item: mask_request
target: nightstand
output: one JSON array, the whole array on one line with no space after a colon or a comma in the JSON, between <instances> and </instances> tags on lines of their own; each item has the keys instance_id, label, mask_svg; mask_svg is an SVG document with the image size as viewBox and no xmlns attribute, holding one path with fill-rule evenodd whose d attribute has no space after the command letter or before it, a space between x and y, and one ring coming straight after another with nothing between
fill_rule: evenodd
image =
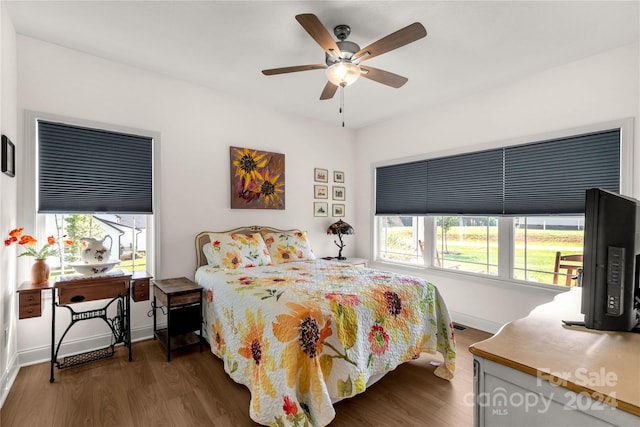
<instances>
[{"instance_id":1,"label":"nightstand","mask_svg":"<svg viewBox=\"0 0 640 427\"><path fill-rule=\"evenodd\" d=\"M161 280L154 280L153 306L154 318L154 339L158 338L165 346L167 350L167 361L171 361L171 351L187 346L199 343L201 352L203 348L202 339L202 287L184 277ZM158 301L167 309L167 327L157 331L156 312L159 308ZM199 330L199 336L194 332Z\"/></svg>"},{"instance_id":2,"label":"nightstand","mask_svg":"<svg viewBox=\"0 0 640 427\"><path fill-rule=\"evenodd\" d=\"M347 257L345 260L340 260L334 259L334 262L335 261L352 264L354 267L359 268L366 268L368 264L368 259Z\"/></svg>"}]
</instances>

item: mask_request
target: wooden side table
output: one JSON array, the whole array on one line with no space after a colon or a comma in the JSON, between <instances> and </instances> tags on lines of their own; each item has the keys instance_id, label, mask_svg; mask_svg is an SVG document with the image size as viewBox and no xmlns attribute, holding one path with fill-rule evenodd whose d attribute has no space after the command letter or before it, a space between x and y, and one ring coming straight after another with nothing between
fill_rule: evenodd
<instances>
[{"instance_id":1,"label":"wooden side table","mask_svg":"<svg viewBox=\"0 0 640 427\"><path fill-rule=\"evenodd\" d=\"M344 260L340 260L334 259L335 261L352 264L355 267L359 268L363 268L367 267L368 263L368 259L358 258L354 258L348 257Z\"/></svg>"},{"instance_id":2,"label":"wooden side table","mask_svg":"<svg viewBox=\"0 0 640 427\"><path fill-rule=\"evenodd\" d=\"M42 300L42 292L52 290L51 342L51 371L50 382L54 382L54 366L63 369L112 356L115 352L115 344L123 343L128 349L130 362L132 358L130 315L131 309L130 298L137 302L149 300L149 282L152 276L145 271L137 271L130 274L110 274L91 276L73 275L51 279L47 284L35 285L28 281L23 282L17 290L19 307L18 312L19 319L33 318L42 316L43 305ZM113 336L112 343L104 348L64 357L62 361L58 361L58 352L67 332L78 322L92 319L102 319L108 326ZM55 336L56 308L66 308L70 313L70 322L56 345ZM85 311L76 311L75 303L111 299L104 307ZM117 309L115 317L109 317L107 311L113 303Z\"/></svg>"},{"instance_id":3,"label":"wooden side table","mask_svg":"<svg viewBox=\"0 0 640 427\"><path fill-rule=\"evenodd\" d=\"M18 303L18 307L19 319L23 319L35 317L41 317L43 308L42 299L42 295L43 291L54 290L54 285L60 281L59 278L52 278L49 283L41 285L35 285L28 281L22 282L17 291L19 296ZM151 275L145 271L136 271L132 273L130 287L131 285L131 298L134 302L149 301L149 292ZM91 279L91 276L86 277Z\"/></svg>"},{"instance_id":4,"label":"wooden side table","mask_svg":"<svg viewBox=\"0 0 640 427\"><path fill-rule=\"evenodd\" d=\"M171 351L187 346L199 343L201 352L203 348L202 339L202 287L184 277L153 281L154 287L153 307L154 317L154 339L160 339L167 349L167 361L171 361ZM159 308L158 301L167 309L167 325L165 329L158 330L156 312ZM199 335L194 334L197 329Z\"/></svg>"},{"instance_id":5,"label":"wooden side table","mask_svg":"<svg viewBox=\"0 0 640 427\"><path fill-rule=\"evenodd\" d=\"M50 382L54 382L54 366L63 369L110 357L115 354L115 344L123 343L128 349L128 360L132 361L131 333L130 322L130 294L131 274L97 276L95 277L90 276L76 278L69 280L56 280L53 285L54 292L52 303ZM108 326L113 336L112 343L107 347L65 357L59 362L58 357L60 347L67 333L76 323L92 319L102 319ZM70 322L58 341L56 346L55 339L56 307L69 310L70 316ZM72 306L79 303L109 299L108 303L101 308L78 311ZM108 316L108 309L113 303L116 308L116 315L113 319ZM57 293L57 302L54 294Z\"/></svg>"}]
</instances>

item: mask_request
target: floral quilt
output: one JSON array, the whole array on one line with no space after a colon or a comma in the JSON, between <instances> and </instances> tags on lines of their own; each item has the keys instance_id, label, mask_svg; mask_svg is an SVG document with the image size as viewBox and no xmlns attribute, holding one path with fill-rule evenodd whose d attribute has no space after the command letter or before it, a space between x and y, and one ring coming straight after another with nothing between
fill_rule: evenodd
<instances>
[{"instance_id":1,"label":"floral quilt","mask_svg":"<svg viewBox=\"0 0 640 427\"><path fill-rule=\"evenodd\" d=\"M196 273L196 281L206 288L205 331L213 353L223 360L226 372L237 382L246 385L251 392L250 417L258 423L271 426L325 426L336 416L331 402L353 396L364 391L370 378L394 369L400 364L418 357L421 352L442 353L444 362L437 367L435 374L449 380L454 375L456 350L451 320L444 302L435 286L420 278L369 269L356 268L348 264L322 260L317 260L233 270L202 267Z\"/></svg>"}]
</instances>

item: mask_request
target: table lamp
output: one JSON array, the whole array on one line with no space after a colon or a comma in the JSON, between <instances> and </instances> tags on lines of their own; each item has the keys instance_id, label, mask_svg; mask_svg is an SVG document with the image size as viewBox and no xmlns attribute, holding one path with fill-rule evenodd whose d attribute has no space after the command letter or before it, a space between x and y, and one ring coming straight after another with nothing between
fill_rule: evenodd
<instances>
[{"instance_id":1,"label":"table lamp","mask_svg":"<svg viewBox=\"0 0 640 427\"><path fill-rule=\"evenodd\" d=\"M351 225L341 220L331 224L327 230L327 234L332 235L338 235L339 243L334 240L334 242L339 248L339 252L337 258L339 260L344 260L347 258L342 256L342 250L345 245L342 239L342 235L348 234L349 235L354 234L354 230Z\"/></svg>"}]
</instances>

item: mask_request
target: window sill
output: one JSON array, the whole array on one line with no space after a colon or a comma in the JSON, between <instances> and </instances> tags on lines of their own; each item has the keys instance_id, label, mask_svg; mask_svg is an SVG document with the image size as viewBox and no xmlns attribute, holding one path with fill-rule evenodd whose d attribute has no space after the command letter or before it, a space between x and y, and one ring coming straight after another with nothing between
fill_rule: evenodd
<instances>
[{"instance_id":1,"label":"window sill","mask_svg":"<svg viewBox=\"0 0 640 427\"><path fill-rule=\"evenodd\" d=\"M434 266L427 267L427 266L389 262L378 260L374 260L371 264L371 268L386 269L392 271L409 274L433 274L437 276L444 277L451 279L455 278L458 279L472 280L476 283L480 283L491 286L504 287L512 289L515 287L525 290L537 290L554 295L565 292L572 288L542 283L511 279L506 279L501 277L464 271L448 269Z\"/></svg>"}]
</instances>

